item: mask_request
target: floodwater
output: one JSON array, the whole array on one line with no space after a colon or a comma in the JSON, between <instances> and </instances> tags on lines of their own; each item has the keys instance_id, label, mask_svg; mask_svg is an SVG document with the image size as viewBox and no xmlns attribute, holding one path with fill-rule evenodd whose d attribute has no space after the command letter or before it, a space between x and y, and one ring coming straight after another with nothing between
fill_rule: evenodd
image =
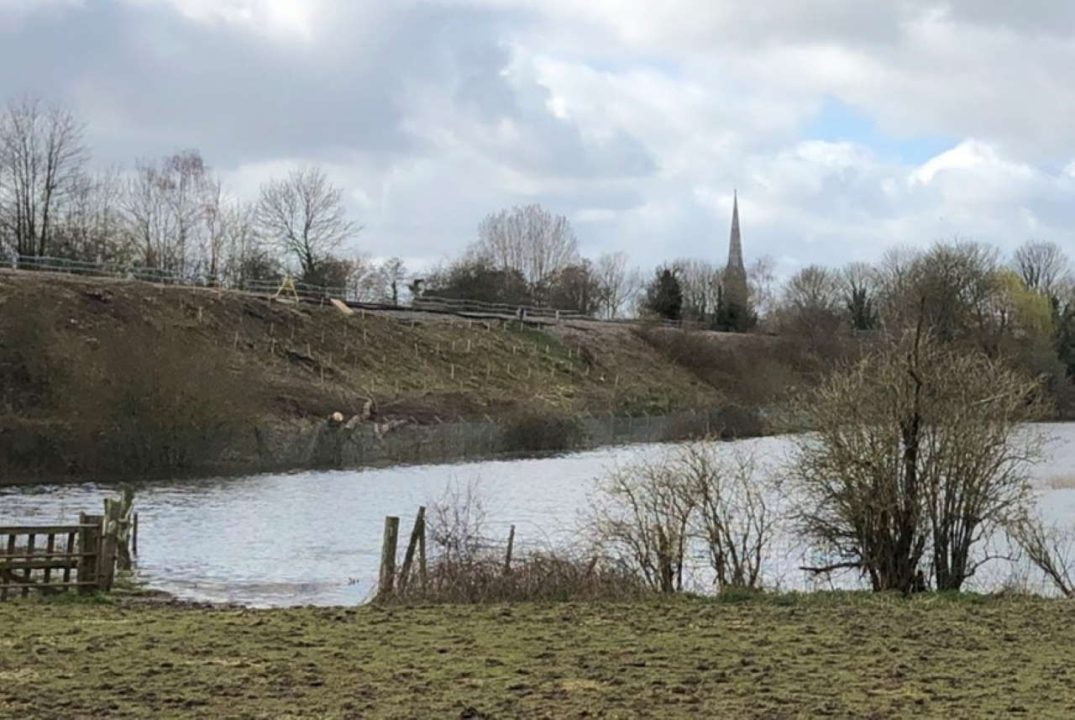
<instances>
[{"instance_id":1,"label":"floodwater","mask_svg":"<svg viewBox=\"0 0 1075 720\"><path fill-rule=\"evenodd\" d=\"M588 507L596 479L615 465L669 450L667 445L635 445L546 458L358 470L258 475L252 477L161 482L138 488L135 504L140 517L138 576L149 586L186 599L268 606L355 604L368 598L376 580L385 515L401 517L400 542L404 543L416 509L442 498L447 489L476 484L486 511L485 535L506 538L508 527L514 523L519 547L558 547L575 541L580 514ZM108 484L85 484L0 488L0 525L74 521L79 512L99 512L102 498L116 492ZM1075 423L1037 426L1052 438L1048 458L1034 469L1042 510L1050 521L1075 527ZM798 569L804 559L800 542L787 535L779 539L768 560L768 582L789 589L816 589L817 581ZM733 449L751 452L769 472L775 472L792 448L788 438L772 437L725 443ZM991 589L1022 575L1010 562L992 560L971 583L976 589ZM851 576L837 580L843 587L858 582ZM704 571L691 576L704 586Z\"/></svg>"}]
</instances>

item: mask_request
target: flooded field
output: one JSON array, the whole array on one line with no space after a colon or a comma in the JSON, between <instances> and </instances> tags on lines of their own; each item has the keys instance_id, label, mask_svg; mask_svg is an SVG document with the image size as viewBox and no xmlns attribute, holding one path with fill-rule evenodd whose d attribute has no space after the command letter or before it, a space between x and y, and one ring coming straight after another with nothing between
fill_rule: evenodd
<instances>
[{"instance_id":1,"label":"flooded field","mask_svg":"<svg viewBox=\"0 0 1075 720\"><path fill-rule=\"evenodd\" d=\"M667 446L641 444L548 458L435 465L165 482L139 487L136 502L141 521L138 575L150 586L184 598L267 606L356 604L369 596L376 578L384 516L399 515L406 531L417 506L435 501L450 486L477 482L488 512L487 534L506 537L508 525L515 524L520 546L563 546L576 540L579 515L587 508L597 478L613 465L667 450ZM99 512L101 499L116 489L106 483L81 485L16 487L0 490L0 524L57 522L74 519L80 511ZM1050 458L1035 468L1035 481L1047 518L1075 526L1075 423L1040 426L1051 437ZM803 558L801 544L787 535L778 542L769 561L768 581L787 589L825 588L798 568ZM728 447L754 452L771 472L778 472L791 446L787 438L772 437L727 443ZM985 566L971 586L987 590L1013 578L1012 564L999 561ZM704 572L692 576L698 590L705 587ZM858 581L847 576L837 583L846 587Z\"/></svg>"}]
</instances>

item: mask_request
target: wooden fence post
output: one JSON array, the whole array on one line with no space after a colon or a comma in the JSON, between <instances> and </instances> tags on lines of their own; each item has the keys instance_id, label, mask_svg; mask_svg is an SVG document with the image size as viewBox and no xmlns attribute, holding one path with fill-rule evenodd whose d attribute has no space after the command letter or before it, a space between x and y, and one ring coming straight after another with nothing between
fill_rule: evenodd
<instances>
[{"instance_id":1,"label":"wooden fence post","mask_svg":"<svg viewBox=\"0 0 1075 720\"><path fill-rule=\"evenodd\" d=\"M419 577L422 590L425 591L427 584L426 538L426 525L423 512L423 519L421 531L419 538L418 552L419 556Z\"/></svg>"},{"instance_id":2,"label":"wooden fence post","mask_svg":"<svg viewBox=\"0 0 1075 720\"><path fill-rule=\"evenodd\" d=\"M419 541L419 537L424 536L425 516L426 507L421 506L418 510L408 544L400 574L399 583L399 589L402 594L408 585L414 557Z\"/></svg>"},{"instance_id":3,"label":"wooden fence post","mask_svg":"<svg viewBox=\"0 0 1075 720\"><path fill-rule=\"evenodd\" d=\"M510 574L513 549L515 534L515 526L513 523L510 527L504 565L504 575Z\"/></svg>"},{"instance_id":4,"label":"wooden fence post","mask_svg":"<svg viewBox=\"0 0 1075 720\"><path fill-rule=\"evenodd\" d=\"M102 516L80 513L79 520L80 527L78 538L78 551L80 555L78 562L77 579L79 583L79 593L88 594L99 588L98 568L101 551L101 525L104 521Z\"/></svg>"},{"instance_id":5,"label":"wooden fence post","mask_svg":"<svg viewBox=\"0 0 1075 720\"><path fill-rule=\"evenodd\" d=\"M98 588L106 591L112 588L117 563L119 528L122 507L120 501L109 499L105 499L105 514L102 521L101 540L101 548L98 565Z\"/></svg>"},{"instance_id":6,"label":"wooden fence post","mask_svg":"<svg viewBox=\"0 0 1075 720\"><path fill-rule=\"evenodd\" d=\"M383 596L392 594L394 587L399 521L399 517L386 516L385 521L381 560L380 577L378 595Z\"/></svg>"},{"instance_id":7,"label":"wooden fence post","mask_svg":"<svg viewBox=\"0 0 1075 720\"><path fill-rule=\"evenodd\" d=\"M132 529L132 533L131 546L133 555L138 556L138 539L139 517L138 513L134 512L132 520L133 524Z\"/></svg>"}]
</instances>

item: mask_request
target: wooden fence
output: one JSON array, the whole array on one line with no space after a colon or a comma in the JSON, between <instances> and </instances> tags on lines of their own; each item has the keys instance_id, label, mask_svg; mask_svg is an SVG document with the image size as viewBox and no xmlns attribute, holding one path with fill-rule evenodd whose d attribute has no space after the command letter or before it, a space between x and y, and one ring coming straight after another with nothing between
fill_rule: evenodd
<instances>
[{"instance_id":1,"label":"wooden fence","mask_svg":"<svg viewBox=\"0 0 1075 720\"><path fill-rule=\"evenodd\" d=\"M126 500L106 500L104 515L80 514L78 524L0 527L0 601L16 597L26 597L32 592L51 594L74 590L83 593L112 589L116 569L130 569L132 552L137 553L137 515L130 512L130 501Z\"/></svg>"}]
</instances>

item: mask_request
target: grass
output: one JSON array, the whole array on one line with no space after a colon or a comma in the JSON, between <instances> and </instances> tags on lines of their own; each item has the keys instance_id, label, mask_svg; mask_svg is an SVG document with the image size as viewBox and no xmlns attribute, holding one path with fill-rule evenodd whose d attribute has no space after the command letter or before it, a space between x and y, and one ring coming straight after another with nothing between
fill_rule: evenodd
<instances>
[{"instance_id":1,"label":"grass","mask_svg":"<svg viewBox=\"0 0 1075 720\"><path fill-rule=\"evenodd\" d=\"M1027 598L929 596L912 599L864 595L820 594L701 599L687 598L621 603L258 610L25 602L0 604L0 718L245 718L576 717L885 718L1072 717L1075 713L1075 685L1070 657L1075 635L1070 602Z\"/></svg>"}]
</instances>

